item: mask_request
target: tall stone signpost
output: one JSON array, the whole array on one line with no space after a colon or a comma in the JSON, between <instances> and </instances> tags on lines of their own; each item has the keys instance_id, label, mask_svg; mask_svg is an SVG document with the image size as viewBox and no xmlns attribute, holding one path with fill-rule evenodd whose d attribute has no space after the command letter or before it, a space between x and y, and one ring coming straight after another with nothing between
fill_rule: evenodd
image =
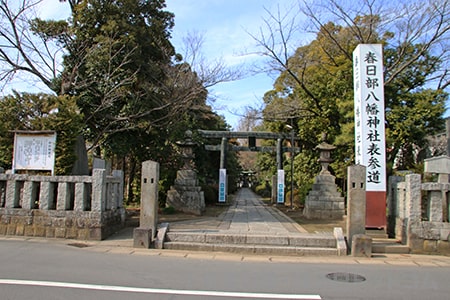
<instances>
[{"instance_id":1,"label":"tall stone signpost","mask_svg":"<svg viewBox=\"0 0 450 300\"><path fill-rule=\"evenodd\" d=\"M139 227L134 229L133 234L133 246L136 248L150 248L156 234L158 218L158 204L159 168L159 163L152 161L144 161L142 164L141 187L140 219Z\"/></svg>"},{"instance_id":2,"label":"tall stone signpost","mask_svg":"<svg viewBox=\"0 0 450 300\"><path fill-rule=\"evenodd\" d=\"M355 164L366 166L366 227L373 228L386 228L386 161L385 138L385 118L384 95L383 64L382 44L359 44L353 53L354 87L355 138Z\"/></svg>"}]
</instances>

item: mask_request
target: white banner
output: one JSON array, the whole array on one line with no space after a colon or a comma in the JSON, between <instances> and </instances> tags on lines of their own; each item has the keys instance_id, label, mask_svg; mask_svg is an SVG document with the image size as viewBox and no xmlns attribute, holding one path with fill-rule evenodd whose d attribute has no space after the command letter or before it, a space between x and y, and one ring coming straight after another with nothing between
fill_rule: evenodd
<instances>
[{"instance_id":1,"label":"white banner","mask_svg":"<svg viewBox=\"0 0 450 300\"><path fill-rule=\"evenodd\" d=\"M219 169L219 197L218 201L222 203L222 202L226 202L226 177L227 177L226 173L226 169Z\"/></svg>"},{"instance_id":2,"label":"white banner","mask_svg":"<svg viewBox=\"0 0 450 300\"><path fill-rule=\"evenodd\" d=\"M16 133L14 140L13 167L13 172L16 170L51 170L53 175L54 168L55 156L56 133L42 134L43 133L31 134Z\"/></svg>"},{"instance_id":3,"label":"white banner","mask_svg":"<svg viewBox=\"0 0 450 300\"><path fill-rule=\"evenodd\" d=\"M277 173L277 203L280 204L284 203L284 199L285 181L285 175L284 170L280 169L279 169Z\"/></svg>"},{"instance_id":4,"label":"white banner","mask_svg":"<svg viewBox=\"0 0 450 300\"><path fill-rule=\"evenodd\" d=\"M386 191L386 169L385 124L384 87L382 44L359 44L353 53L354 89L355 137L355 163L366 166L367 173L366 176L366 191Z\"/></svg>"}]
</instances>

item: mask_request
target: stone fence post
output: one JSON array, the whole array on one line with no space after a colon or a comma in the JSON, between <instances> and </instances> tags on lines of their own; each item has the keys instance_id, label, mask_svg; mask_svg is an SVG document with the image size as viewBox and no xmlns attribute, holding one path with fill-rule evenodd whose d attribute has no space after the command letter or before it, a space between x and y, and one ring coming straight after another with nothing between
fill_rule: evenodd
<instances>
[{"instance_id":1,"label":"stone fence post","mask_svg":"<svg viewBox=\"0 0 450 300\"><path fill-rule=\"evenodd\" d=\"M87 194L93 189L89 189L87 184L84 182L79 182L75 183L75 192L74 207L74 211L84 211L87 209L88 205L88 199Z\"/></svg>"},{"instance_id":2,"label":"stone fence post","mask_svg":"<svg viewBox=\"0 0 450 300\"><path fill-rule=\"evenodd\" d=\"M7 174L6 191L5 208L16 208L20 207L20 193L22 182L26 181L27 177L27 175L15 175Z\"/></svg>"},{"instance_id":3,"label":"stone fence post","mask_svg":"<svg viewBox=\"0 0 450 300\"><path fill-rule=\"evenodd\" d=\"M346 228L347 240L350 249L352 246L352 236L360 234L365 234L366 216L366 167L362 165L354 165L347 168L348 177L347 184L348 188L347 209L347 217Z\"/></svg>"},{"instance_id":4,"label":"stone fence post","mask_svg":"<svg viewBox=\"0 0 450 300\"><path fill-rule=\"evenodd\" d=\"M91 210L94 212L101 212L105 211L106 207L106 170L102 169L93 169L92 180L92 206Z\"/></svg>"},{"instance_id":5,"label":"stone fence post","mask_svg":"<svg viewBox=\"0 0 450 300\"><path fill-rule=\"evenodd\" d=\"M410 247L415 248L413 244L416 237L412 230L421 220L421 175L417 174L410 174L405 176L405 192L406 190L405 199L405 215L407 222L406 226L407 240L407 245Z\"/></svg>"},{"instance_id":6,"label":"stone fence post","mask_svg":"<svg viewBox=\"0 0 450 300\"><path fill-rule=\"evenodd\" d=\"M67 182L59 182L58 184L57 205L56 210L61 211L70 210L70 184Z\"/></svg>"},{"instance_id":7,"label":"stone fence post","mask_svg":"<svg viewBox=\"0 0 450 300\"><path fill-rule=\"evenodd\" d=\"M113 170L112 175L116 178L118 178L119 183L115 184L114 195L113 207L116 208L123 208L123 201L124 181L124 172L121 170Z\"/></svg>"},{"instance_id":8,"label":"stone fence post","mask_svg":"<svg viewBox=\"0 0 450 300\"><path fill-rule=\"evenodd\" d=\"M402 182L403 178L400 176L390 176L388 180L387 199L387 210L388 208L387 217L387 231L388 235L392 238L396 237L396 230L397 218L404 217L399 214L403 214L403 209L404 203L399 199L398 188L398 183Z\"/></svg>"}]
</instances>

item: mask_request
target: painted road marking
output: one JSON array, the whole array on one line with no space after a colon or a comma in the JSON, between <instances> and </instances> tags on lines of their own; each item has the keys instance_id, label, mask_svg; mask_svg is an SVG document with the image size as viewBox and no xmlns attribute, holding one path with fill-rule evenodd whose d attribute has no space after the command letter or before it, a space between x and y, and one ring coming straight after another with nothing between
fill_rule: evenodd
<instances>
[{"instance_id":1,"label":"painted road marking","mask_svg":"<svg viewBox=\"0 0 450 300\"><path fill-rule=\"evenodd\" d=\"M94 290L121 292L147 293L150 294L174 294L178 295L201 296L226 297L251 298L276 299L294 299L321 300L322 298L318 295L287 294L267 293L234 292L214 291L179 290L173 289L166 289L146 288L119 286L101 285L60 282L44 281L24 280L4 279L0 279L0 284L9 285L41 286L44 287L69 288L77 289Z\"/></svg>"}]
</instances>

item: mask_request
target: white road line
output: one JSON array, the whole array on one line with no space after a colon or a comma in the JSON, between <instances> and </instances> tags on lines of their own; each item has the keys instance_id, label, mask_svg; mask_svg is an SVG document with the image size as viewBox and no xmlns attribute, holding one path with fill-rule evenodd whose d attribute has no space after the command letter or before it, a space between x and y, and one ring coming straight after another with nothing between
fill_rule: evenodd
<instances>
[{"instance_id":1,"label":"white road line","mask_svg":"<svg viewBox=\"0 0 450 300\"><path fill-rule=\"evenodd\" d=\"M228 297L251 298L276 299L294 299L321 300L322 298L318 295L287 294L265 293L256 293L234 292L210 291L180 290L170 289L141 288L135 287L117 286L86 284L62 282L42 281L26 280L0 279L0 284L9 285L41 286L46 287L67 288L91 290L95 290L119 292L132 292L137 293L160 294L174 294L178 295L201 296Z\"/></svg>"}]
</instances>

